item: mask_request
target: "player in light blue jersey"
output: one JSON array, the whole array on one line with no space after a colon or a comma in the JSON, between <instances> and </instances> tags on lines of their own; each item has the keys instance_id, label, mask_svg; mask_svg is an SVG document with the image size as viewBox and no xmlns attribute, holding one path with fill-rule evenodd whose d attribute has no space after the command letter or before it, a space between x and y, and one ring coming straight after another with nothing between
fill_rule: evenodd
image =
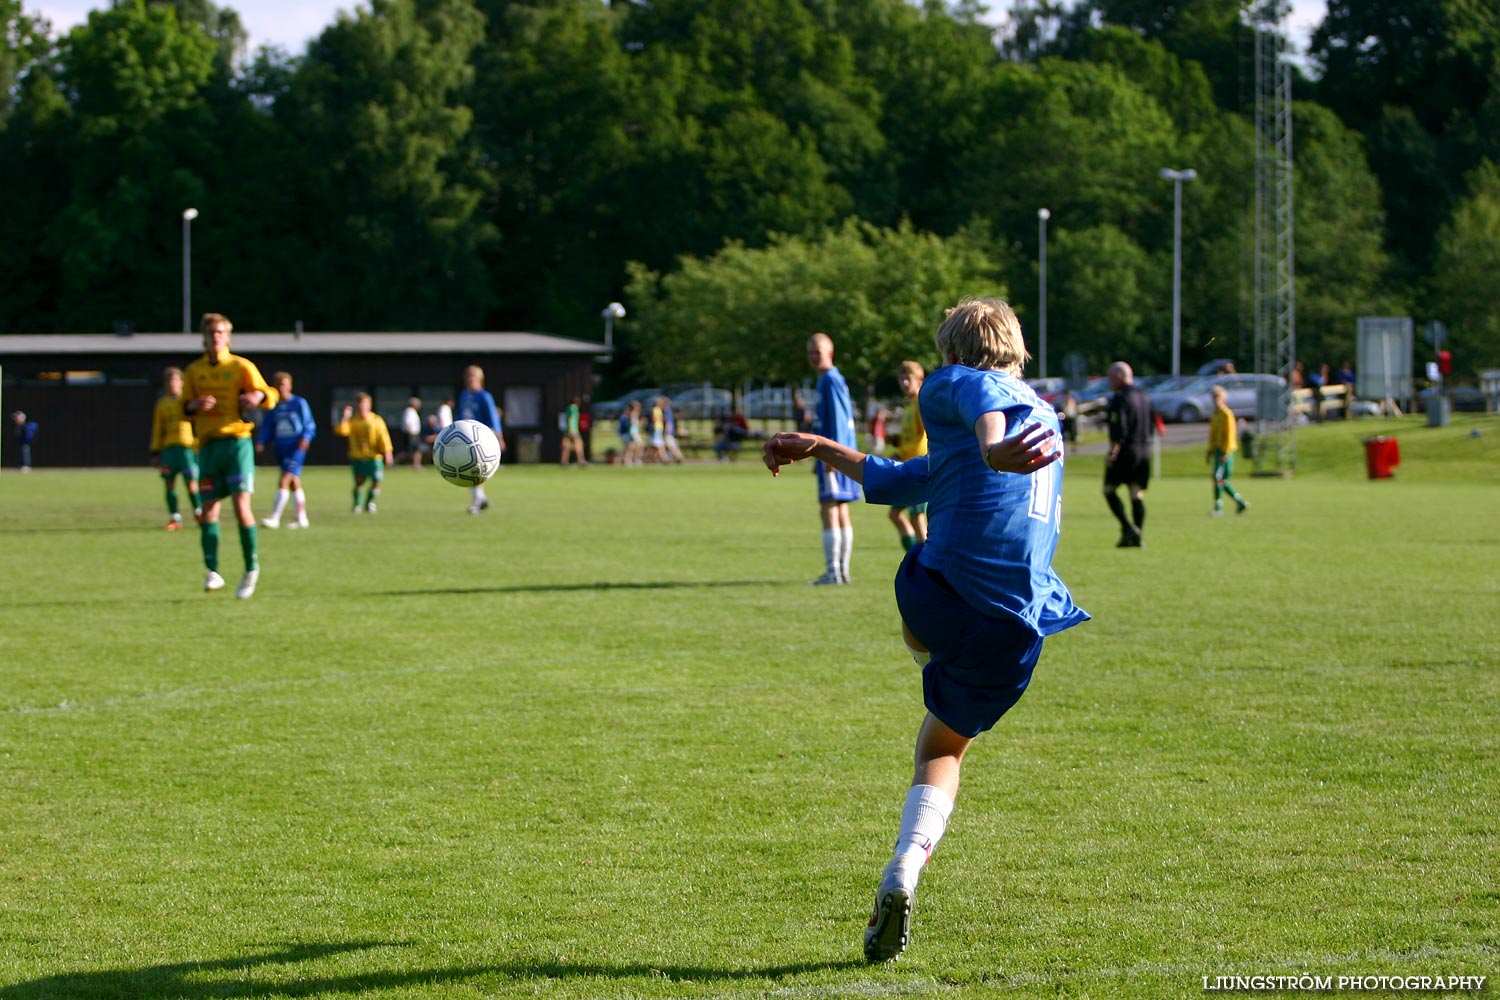
<instances>
[{"instance_id":1,"label":"player in light blue jersey","mask_svg":"<svg viewBox=\"0 0 1500 1000\"><path fill-rule=\"evenodd\" d=\"M810 582L815 585L836 585L848 583L853 534L848 503L860 499L859 483L843 472L821 461L815 461L812 468L817 479L825 565L825 574ZM819 374L816 387L819 394L814 429L816 433L850 449L857 448L857 432L852 402L846 381L833 362L834 344L827 334L819 332L809 338L806 345L808 362Z\"/></svg>"},{"instance_id":2,"label":"player in light blue jersey","mask_svg":"<svg viewBox=\"0 0 1500 1000\"><path fill-rule=\"evenodd\" d=\"M465 419L474 420L490 428L495 433L503 455L504 445L501 415L490 392L484 389L484 372L479 366L471 365L464 370L464 388L458 396L455 417L459 420ZM471 502L468 513L475 515L488 508L489 504L483 484L471 487Z\"/></svg>"},{"instance_id":3,"label":"player in light blue jersey","mask_svg":"<svg viewBox=\"0 0 1500 1000\"><path fill-rule=\"evenodd\" d=\"M928 503L929 535L906 553L894 586L906 644L922 667L926 715L917 736L913 780L902 811L896 847L879 883L874 910L863 936L868 961L894 960L907 946L911 908L920 872L946 828L958 787L962 758L976 736L995 725L1026 691L1046 636L1088 620L1050 566L1061 523L1062 441L1055 412L1018 378L1027 357L1015 313L999 299L976 299L955 306L937 331L937 346L946 364L925 381L917 401L929 436L929 454L902 463L864 453L819 435L783 433L766 442L764 460L773 473L790 462L813 457L863 484L868 502L889 505Z\"/></svg>"},{"instance_id":4,"label":"player in light blue jersey","mask_svg":"<svg viewBox=\"0 0 1500 1000\"><path fill-rule=\"evenodd\" d=\"M305 398L292 394L292 375L283 371L274 372L272 381L279 393L280 402L263 418L256 446L256 452L262 452L266 444L272 444L280 469L280 480L272 513L261 521L263 526L273 529L279 528L282 514L290 498L295 498L295 519L289 523L289 528L308 528L309 524L306 509L306 499L301 480L302 469L309 446L316 434L316 424L310 407Z\"/></svg>"}]
</instances>

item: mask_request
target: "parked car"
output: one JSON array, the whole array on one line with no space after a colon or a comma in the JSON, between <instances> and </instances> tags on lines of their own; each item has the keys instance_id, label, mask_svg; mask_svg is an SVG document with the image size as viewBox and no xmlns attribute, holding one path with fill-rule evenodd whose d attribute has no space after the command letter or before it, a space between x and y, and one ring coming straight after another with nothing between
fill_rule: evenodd
<instances>
[{"instance_id":1,"label":"parked car","mask_svg":"<svg viewBox=\"0 0 1500 1000\"><path fill-rule=\"evenodd\" d=\"M1068 379L1060 377L1049 377L1045 378L1034 378L1023 380L1045 402L1054 403L1068 387Z\"/></svg>"},{"instance_id":2,"label":"parked car","mask_svg":"<svg viewBox=\"0 0 1500 1000\"><path fill-rule=\"evenodd\" d=\"M615 400L593 403L592 413L595 420L614 420L633 402L640 401L643 407L648 406L651 400L663 394L659 387L653 387L634 390Z\"/></svg>"},{"instance_id":3,"label":"parked car","mask_svg":"<svg viewBox=\"0 0 1500 1000\"><path fill-rule=\"evenodd\" d=\"M1217 374L1226 367L1233 368L1235 364L1234 360L1229 358L1217 358L1209 361L1199 367L1195 374L1199 376L1211 376Z\"/></svg>"},{"instance_id":4,"label":"parked car","mask_svg":"<svg viewBox=\"0 0 1500 1000\"><path fill-rule=\"evenodd\" d=\"M1258 414L1258 396L1263 394L1272 399L1279 394L1284 383L1280 376L1265 374L1234 374L1205 377L1189 380L1183 385L1150 393L1154 409L1167 421L1183 423L1199 422L1208 419L1214 408L1211 391L1215 385L1222 385L1227 391L1227 404L1236 415L1243 418L1255 418Z\"/></svg>"},{"instance_id":5,"label":"parked car","mask_svg":"<svg viewBox=\"0 0 1500 1000\"><path fill-rule=\"evenodd\" d=\"M715 419L728 415L733 409L733 395L729 390L706 386L694 386L669 395L674 412L681 419Z\"/></svg>"},{"instance_id":6,"label":"parked car","mask_svg":"<svg viewBox=\"0 0 1500 1000\"><path fill-rule=\"evenodd\" d=\"M820 400L820 395L816 390L811 388L796 390L783 386L776 386L754 390L746 394L743 400L742 409L747 419L793 419L797 416L794 411L794 394L800 393L807 406L815 408Z\"/></svg>"}]
</instances>

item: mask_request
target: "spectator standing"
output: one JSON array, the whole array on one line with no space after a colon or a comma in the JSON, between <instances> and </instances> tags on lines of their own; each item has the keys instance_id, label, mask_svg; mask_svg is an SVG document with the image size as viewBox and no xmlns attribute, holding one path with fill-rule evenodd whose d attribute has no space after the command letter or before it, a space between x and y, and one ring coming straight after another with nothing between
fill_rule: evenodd
<instances>
[{"instance_id":1,"label":"spectator standing","mask_svg":"<svg viewBox=\"0 0 1500 1000\"><path fill-rule=\"evenodd\" d=\"M563 424L564 435L561 445L561 455L560 464L567 466L571 455L574 465L587 465L581 428L581 397L575 396L565 410Z\"/></svg>"},{"instance_id":2,"label":"spectator standing","mask_svg":"<svg viewBox=\"0 0 1500 1000\"><path fill-rule=\"evenodd\" d=\"M410 462L413 469L420 469L422 457L422 434L423 426L421 414L422 401L417 397L411 397L402 413L401 424Z\"/></svg>"},{"instance_id":3,"label":"spectator standing","mask_svg":"<svg viewBox=\"0 0 1500 1000\"><path fill-rule=\"evenodd\" d=\"M1143 495L1149 484L1150 470L1150 436L1153 425L1153 416L1149 396L1133 383L1133 370L1126 362L1114 362L1106 373L1113 391L1107 409L1110 445L1104 475L1104 493L1108 506L1120 524L1122 533L1117 548L1141 547L1146 510ZM1117 492L1120 486L1128 486L1132 507L1131 517L1127 516Z\"/></svg>"},{"instance_id":4,"label":"spectator standing","mask_svg":"<svg viewBox=\"0 0 1500 1000\"><path fill-rule=\"evenodd\" d=\"M677 440L677 418L670 399L663 396L660 401L663 410L664 444L666 455L675 463L682 464L685 459Z\"/></svg>"},{"instance_id":5,"label":"spectator standing","mask_svg":"<svg viewBox=\"0 0 1500 1000\"><path fill-rule=\"evenodd\" d=\"M180 474L188 494L195 517L201 520L202 510L198 479L199 474L192 423L184 416L182 407L183 373L180 368L170 366L163 370L165 391L159 399L154 410L151 450L153 464L162 478L170 520L163 526L166 531L180 530L182 523L175 483Z\"/></svg>"},{"instance_id":6,"label":"spectator standing","mask_svg":"<svg viewBox=\"0 0 1500 1000\"><path fill-rule=\"evenodd\" d=\"M39 428L37 421L29 421L25 412L17 410L11 414L15 438L18 446L19 460L19 471L23 473L30 473L32 466L32 446Z\"/></svg>"}]
</instances>

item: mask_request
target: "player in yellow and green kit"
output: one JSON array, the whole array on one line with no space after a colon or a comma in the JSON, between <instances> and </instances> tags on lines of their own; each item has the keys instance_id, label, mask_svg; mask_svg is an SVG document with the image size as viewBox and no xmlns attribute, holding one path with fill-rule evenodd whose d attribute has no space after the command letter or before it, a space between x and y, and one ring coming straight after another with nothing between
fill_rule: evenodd
<instances>
[{"instance_id":1,"label":"player in yellow and green kit","mask_svg":"<svg viewBox=\"0 0 1500 1000\"><path fill-rule=\"evenodd\" d=\"M1223 386L1215 385L1211 391L1215 408L1210 420L1210 430L1207 456L1213 466L1214 492L1214 505L1211 516L1223 516L1223 495L1228 494L1237 504L1237 513L1243 513L1251 506L1234 488L1229 481L1233 471L1234 457L1238 447L1237 418L1227 405L1227 391Z\"/></svg>"},{"instance_id":2,"label":"player in yellow and green kit","mask_svg":"<svg viewBox=\"0 0 1500 1000\"><path fill-rule=\"evenodd\" d=\"M377 513L376 501L383 478L384 465L394 463L393 447L387 424L381 416L372 411L372 397L367 393L361 392L356 395L356 408L344 407L341 421L335 428L335 435L348 438L348 455L354 478L352 513ZM360 489L368 480L369 484L365 500L361 504Z\"/></svg>"},{"instance_id":3,"label":"player in yellow and green kit","mask_svg":"<svg viewBox=\"0 0 1500 1000\"><path fill-rule=\"evenodd\" d=\"M270 410L278 401L277 391L268 385L254 364L229 352L233 324L222 314L208 313L201 317L205 355L191 363L184 374L183 413L191 418L200 447L199 458L203 507L201 540L206 571L205 591L222 589L224 582L218 571L220 501L230 497L238 522L245 572L235 596L249 599L257 586L259 570L255 519L250 506L254 489L253 410L257 407Z\"/></svg>"},{"instance_id":4,"label":"player in yellow and green kit","mask_svg":"<svg viewBox=\"0 0 1500 1000\"><path fill-rule=\"evenodd\" d=\"M190 499L195 517L202 518L198 479L199 473L194 447L194 435L191 421L185 418L182 407L183 371L175 366L164 369L165 394L159 398L155 408L150 450L154 467L158 470L164 482L165 496L170 518L163 528L168 531L180 530L182 522L175 485L176 478L180 473Z\"/></svg>"},{"instance_id":5,"label":"player in yellow and green kit","mask_svg":"<svg viewBox=\"0 0 1500 1000\"><path fill-rule=\"evenodd\" d=\"M925 371L919 363L907 359L898 368L898 381L906 399L902 412L899 435L896 445L896 459L903 462L928 453L927 436L918 405L918 396L925 377ZM891 507L889 515L898 532L904 550L908 551L918 542L927 540L927 503L908 507Z\"/></svg>"}]
</instances>

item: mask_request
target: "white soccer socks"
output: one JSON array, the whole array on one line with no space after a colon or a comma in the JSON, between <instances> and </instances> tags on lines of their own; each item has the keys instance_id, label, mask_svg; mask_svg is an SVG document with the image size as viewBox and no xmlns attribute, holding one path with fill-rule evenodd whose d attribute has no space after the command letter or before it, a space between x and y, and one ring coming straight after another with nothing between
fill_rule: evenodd
<instances>
[{"instance_id":1,"label":"white soccer socks","mask_svg":"<svg viewBox=\"0 0 1500 1000\"><path fill-rule=\"evenodd\" d=\"M883 874L880 892L897 886L914 893L921 870L945 832L948 819L954 807L952 799L940 788L930 785L914 785L909 789L902 813L899 833L894 853Z\"/></svg>"},{"instance_id":2,"label":"white soccer socks","mask_svg":"<svg viewBox=\"0 0 1500 1000\"><path fill-rule=\"evenodd\" d=\"M823 529L822 537L826 568L826 577L837 580L842 578L842 565L843 561L842 546L843 540L841 530L837 528Z\"/></svg>"},{"instance_id":3,"label":"white soccer socks","mask_svg":"<svg viewBox=\"0 0 1500 1000\"><path fill-rule=\"evenodd\" d=\"M839 570L840 578L846 583L850 581L850 560L852 552L853 531L851 526L846 526L841 529L841 537Z\"/></svg>"}]
</instances>

